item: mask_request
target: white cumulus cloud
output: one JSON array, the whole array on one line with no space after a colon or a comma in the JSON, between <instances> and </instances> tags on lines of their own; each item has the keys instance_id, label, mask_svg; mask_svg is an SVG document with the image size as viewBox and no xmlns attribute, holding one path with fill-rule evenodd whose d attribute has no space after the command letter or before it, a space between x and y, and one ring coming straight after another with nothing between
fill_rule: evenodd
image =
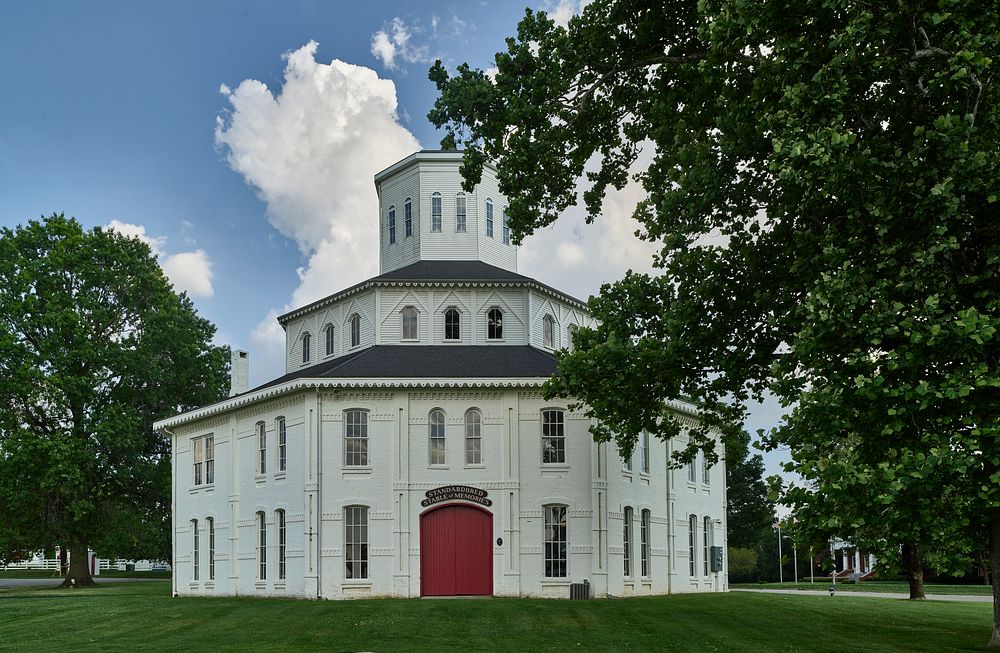
<instances>
[{"instance_id":1,"label":"white cumulus cloud","mask_svg":"<svg viewBox=\"0 0 1000 653\"><path fill-rule=\"evenodd\" d=\"M371 52L382 64L385 68L391 70L397 68L397 60L401 60L407 63L428 63L433 61L428 44L417 44L414 35L424 32L419 24L409 25L401 18L395 17L390 23L373 34L371 40ZM432 33L436 35L438 22L436 16L432 20Z\"/></svg>"},{"instance_id":2,"label":"white cumulus cloud","mask_svg":"<svg viewBox=\"0 0 1000 653\"><path fill-rule=\"evenodd\" d=\"M171 254L165 250L167 237L148 235L145 226L113 220L103 228L130 237L138 238L149 246L167 277L178 291L186 291L190 295L196 297L210 297L214 295L212 264L206 252L201 249ZM186 225L185 229L190 230L191 222L183 221L181 225Z\"/></svg>"}]
</instances>

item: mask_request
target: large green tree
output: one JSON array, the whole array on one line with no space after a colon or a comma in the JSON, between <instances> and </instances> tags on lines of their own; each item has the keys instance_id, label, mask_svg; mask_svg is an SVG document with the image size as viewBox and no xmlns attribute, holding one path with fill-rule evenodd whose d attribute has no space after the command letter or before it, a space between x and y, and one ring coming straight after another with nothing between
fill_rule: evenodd
<instances>
[{"instance_id":1,"label":"large green tree","mask_svg":"<svg viewBox=\"0 0 1000 653\"><path fill-rule=\"evenodd\" d=\"M731 439L726 445L726 457L727 542L730 547L755 549L763 538L771 539L772 535L771 531L776 517L774 501L770 498L768 486L764 479L765 472L763 458L759 453L751 454L750 448L751 438L749 434L744 432L740 437Z\"/></svg>"},{"instance_id":2,"label":"large green tree","mask_svg":"<svg viewBox=\"0 0 1000 653\"><path fill-rule=\"evenodd\" d=\"M663 399L691 398L705 417L692 445L706 447L712 428L736 436L747 399L772 390L791 412L769 444L790 446L806 489L793 488L787 500L805 503L811 492L845 508L854 523L865 513L869 536L918 548L939 547L947 534L978 522L989 531L994 582L994 644L1000 644L1000 377L998 358L1000 143L997 94L1000 14L975 0L870 2L854 0L789 0L772 4L729 0L595 0L564 28L529 10L497 59L495 77L463 65L451 76L439 62L430 73L441 94L429 118L447 131L442 146L465 148L463 172L470 187L479 181L484 160L496 159L515 241L554 221L576 198L580 180L590 220L599 218L606 189L623 187L641 149L652 153L650 165L636 176L647 196L635 209L642 237L661 244L656 275L629 274L590 302L600 326L578 332L575 351L563 357L549 393L579 397L600 422L594 433L628 451L642 428L672 438L681 426L662 411ZM934 520L952 521L942 535Z\"/></svg>"},{"instance_id":3,"label":"large green tree","mask_svg":"<svg viewBox=\"0 0 1000 653\"><path fill-rule=\"evenodd\" d=\"M16 228L0 230L0 398L0 551L38 551L58 543L70 549L71 569L65 583L92 584L87 563L88 546L107 557L170 557L170 441L152 431L153 420L221 398L228 382L228 350L211 344L215 326L197 315L186 294L176 295L146 243L98 228L86 231L75 220L57 215Z\"/></svg>"}]
</instances>

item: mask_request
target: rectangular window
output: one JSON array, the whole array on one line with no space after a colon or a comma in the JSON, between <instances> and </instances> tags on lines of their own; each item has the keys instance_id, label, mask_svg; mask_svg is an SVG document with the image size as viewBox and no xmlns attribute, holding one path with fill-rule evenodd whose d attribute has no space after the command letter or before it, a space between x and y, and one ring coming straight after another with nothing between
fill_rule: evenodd
<instances>
[{"instance_id":1,"label":"rectangular window","mask_svg":"<svg viewBox=\"0 0 1000 653\"><path fill-rule=\"evenodd\" d=\"M695 483L697 479L696 474L696 463L697 457L696 457L690 461L687 466L688 476L688 481L691 483Z\"/></svg>"},{"instance_id":2,"label":"rectangular window","mask_svg":"<svg viewBox=\"0 0 1000 653\"><path fill-rule=\"evenodd\" d=\"M703 536L703 575L708 576L709 574L711 535L712 526L710 517L704 517Z\"/></svg>"},{"instance_id":3,"label":"rectangular window","mask_svg":"<svg viewBox=\"0 0 1000 653\"><path fill-rule=\"evenodd\" d=\"M367 507L361 506L350 506L345 509L345 578L350 579L368 579L368 530Z\"/></svg>"},{"instance_id":4,"label":"rectangular window","mask_svg":"<svg viewBox=\"0 0 1000 653\"><path fill-rule=\"evenodd\" d=\"M193 447L193 482L195 486L202 485L203 481L203 442L200 438L192 441Z\"/></svg>"},{"instance_id":5,"label":"rectangular window","mask_svg":"<svg viewBox=\"0 0 1000 653\"><path fill-rule=\"evenodd\" d=\"M494 210L492 201L487 201L486 206L486 235L491 238L493 237L494 233Z\"/></svg>"},{"instance_id":6,"label":"rectangular window","mask_svg":"<svg viewBox=\"0 0 1000 653\"><path fill-rule=\"evenodd\" d=\"M624 576L629 579L632 575L631 558L632 550L632 533L633 511L631 507L625 507L623 515L623 541L624 553L623 557L624 567Z\"/></svg>"},{"instance_id":7,"label":"rectangular window","mask_svg":"<svg viewBox=\"0 0 1000 653\"><path fill-rule=\"evenodd\" d=\"M708 456L703 453L702 464L702 480L703 484L708 485L710 484L710 464L708 458Z\"/></svg>"},{"instance_id":8,"label":"rectangular window","mask_svg":"<svg viewBox=\"0 0 1000 653\"><path fill-rule=\"evenodd\" d=\"M266 523L264 513L257 513L258 531L258 580L266 580L267 571L266 558L267 535L266 530Z\"/></svg>"},{"instance_id":9,"label":"rectangular window","mask_svg":"<svg viewBox=\"0 0 1000 653\"><path fill-rule=\"evenodd\" d=\"M645 578L650 576L650 512L648 509L641 512L640 534L641 560L641 575Z\"/></svg>"},{"instance_id":10,"label":"rectangular window","mask_svg":"<svg viewBox=\"0 0 1000 653\"><path fill-rule=\"evenodd\" d=\"M277 510L278 539L278 580L286 580L286 522L284 510Z\"/></svg>"},{"instance_id":11,"label":"rectangular window","mask_svg":"<svg viewBox=\"0 0 1000 653\"><path fill-rule=\"evenodd\" d=\"M345 411L345 466L368 466L368 452L367 411L359 410Z\"/></svg>"},{"instance_id":12,"label":"rectangular window","mask_svg":"<svg viewBox=\"0 0 1000 653\"><path fill-rule=\"evenodd\" d=\"M542 463L565 463L565 448L564 415L562 410L542 410Z\"/></svg>"},{"instance_id":13,"label":"rectangular window","mask_svg":"<svg viewBox=\"0 0 1000 653\"><path fill-rule=\"evenodd\" d=\"M442 230L442 198L438 193L432 196L431 205L432 231L439 232Z\"/></svg>"},{"instance_id":14,"label":"rectangular window","mask_svg":"<svg viewBox=\"0 0 1000 653\"><path fill-rule=\"evenodd\" d=\"M278 472L282 472L286 471L286 465L287 459L286 455L287 449L287 436L285 419L282 417L277 419L278 459Z\"/></svg>"},{"instance_id":15,"label":"rectangular window","mask_svg":"<svg viewBox=\"0 0 1000 653\"><path fill-rule=\"evenodd\" d=\"M204 440L205 480L208 485L214 484L214 436L206 436Z\"/></svg>"},{"instance_id":16,"label":"rectangular window","mask_svg":"<svg viewBox=\"0 0 1000 653\"><path fill-rule=\"evenodd\" d=\"M207 518L208 530L208 536L209 540L208 545L208 552L209 571L208 580L214 580L215 574L215 541L214 518Z\"/></svg>"},{"instance_id":17,"label":"rectangular window","mask_svg":"<svg viewBox=\"0 0 1000 653\"><path fill-rule=\"evenodd\" d=\"M692 580L696 575L696 539L697 519L695 515L691 515L689 519L689 574Z\"/></svg>"},{"instance_id":18,"label":"rectangular window","mask_svg":"<svg viewBox=\"0 0 1000 653\"><path fill-rule=\"evenodd\" d=\"M463 194L456 197L456 231L461 232L466 232L466 198Z\"/></svg>"},{"instance_id":19,"label":"rectangular window","mask_svg":"<svg viewBox=\"0 0 1000 653\"><path fill-rule=\"evenodd\" d=\"M259 422L257 426L258 434L258 466L257 473L262 475L266 473L266 429L264 422Z\"/></svg>"},{"instance_id":20,"label":"rectangular window","mask_svg":"<svg viewBox=\"0 0 1000 653\"><path fill-rule=\"evenodd\" d=\"M546 578L567 578L567 506L543 506L544 520L544 573Z\"/></svg>"},{"instance_id":21,"label":"rectangular window","mask_svg":"<svg viewBox=\"0 0 1000 653\"><path fill-rule=\"evenodd\" d=\"M508 223L508 217L505 209L502 216L502 236L503 244L508 245L510 244L510 231Z\"/></svg>"},{"instance_id":22,"label":"rectangular window","mask_svg":"<svg viewBox=\"0 0 1000 653\"><path fill-rule=\"evenodd\" d=\"M650 471L649 452L649 435L647 431L643 430L640 434L639 442L640 446L640 472L648 475Z\"/></svg>"},{"instance_id":23,"label":"rectangular window","mask_svg":"<svg viewBox=\"0 0 1000 653\"><path fill-rule=\"evenodd\" d=\"M199 580L200 565L199 558L199 541L198 520L191 520L192 536L192 578L195 582Z\"/></svg>"},{"instance_id":24,"label":"rectangular window","mask_svg":"<svg viewBox=\"0 0 1000 653\"><path fill-rule=\"evenodd\" d=\"M628 472L632 472L632 457L622 455L622 463L623 471Z\"/></svg>"},{"instance_id":25,"label":"rectangular window","mask_svg":"<svg viewBox=\"0 0 1000 653\"><path fill-rule=\"evenodd\" d=\"M396 241L395 208L390 208L388 215L389 244L394 244Z\"/></svg>"},{"instance_id":26,"label":"rectangular window","mask_svg":"<svg viewBox=\"0 0 1000 653\"><path fill-rule=\"evenodd\" d=\"M404 206L405 237L409 237L412 236L412 205L410 201L407 201Z\"/></svg>"}]
</instances>

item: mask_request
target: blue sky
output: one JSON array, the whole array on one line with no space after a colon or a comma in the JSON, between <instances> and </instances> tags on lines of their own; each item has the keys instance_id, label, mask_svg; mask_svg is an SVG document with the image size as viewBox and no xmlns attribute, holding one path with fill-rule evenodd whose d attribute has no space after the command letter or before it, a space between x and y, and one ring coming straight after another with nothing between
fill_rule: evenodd
<instances>
[{"instance_id":1,"label":"blue sky","mask_svg":"<svg viewBox=\"0 0 1000 653\"><path fill-rule=\"evenodd\" d=\"M219 326L218 341L251 351L251 383L261 383L280 373L281 333L272 316L369 276L377 269L375 197L371 177L417 147L437 147L440 137L425 118L437 94L426 73L435 57L452 67L464 62L486 69L525 10L521 2L298 2L6 2L0 5L0 171L0 225L11 226L58 211L77 217L85 226L110 225L149 240L174 284L189 291L200 313ZM519 271L584 298L629 268L648 269L650 248L632 237L631 209L641 194L633 187L609 197L603 221L587 227L576 210L525 243L519 258ZM579 0L534 0L532 7L546 9L562 21L579 8ZM772 424L778 412L774 405L756 410L751 429Z\"/></svg>"}]
</instances>

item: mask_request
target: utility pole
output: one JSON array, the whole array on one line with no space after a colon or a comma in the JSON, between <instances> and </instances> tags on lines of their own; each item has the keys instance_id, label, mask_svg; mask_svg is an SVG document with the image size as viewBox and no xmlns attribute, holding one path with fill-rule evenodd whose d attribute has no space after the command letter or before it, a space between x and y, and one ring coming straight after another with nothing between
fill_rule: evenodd
<instances>
[{"instance_id":1,"label":"utility pole","mask_svg":"<svg viewBox=\"0 0 1000 653\"><path fill-rule=\"evenodd\" d=\"M779 579L779 583L783 583L783 576L782 553L781 532L780 525L780 521L777 521L778 547Z\"/></svg>"}]
</instances>

